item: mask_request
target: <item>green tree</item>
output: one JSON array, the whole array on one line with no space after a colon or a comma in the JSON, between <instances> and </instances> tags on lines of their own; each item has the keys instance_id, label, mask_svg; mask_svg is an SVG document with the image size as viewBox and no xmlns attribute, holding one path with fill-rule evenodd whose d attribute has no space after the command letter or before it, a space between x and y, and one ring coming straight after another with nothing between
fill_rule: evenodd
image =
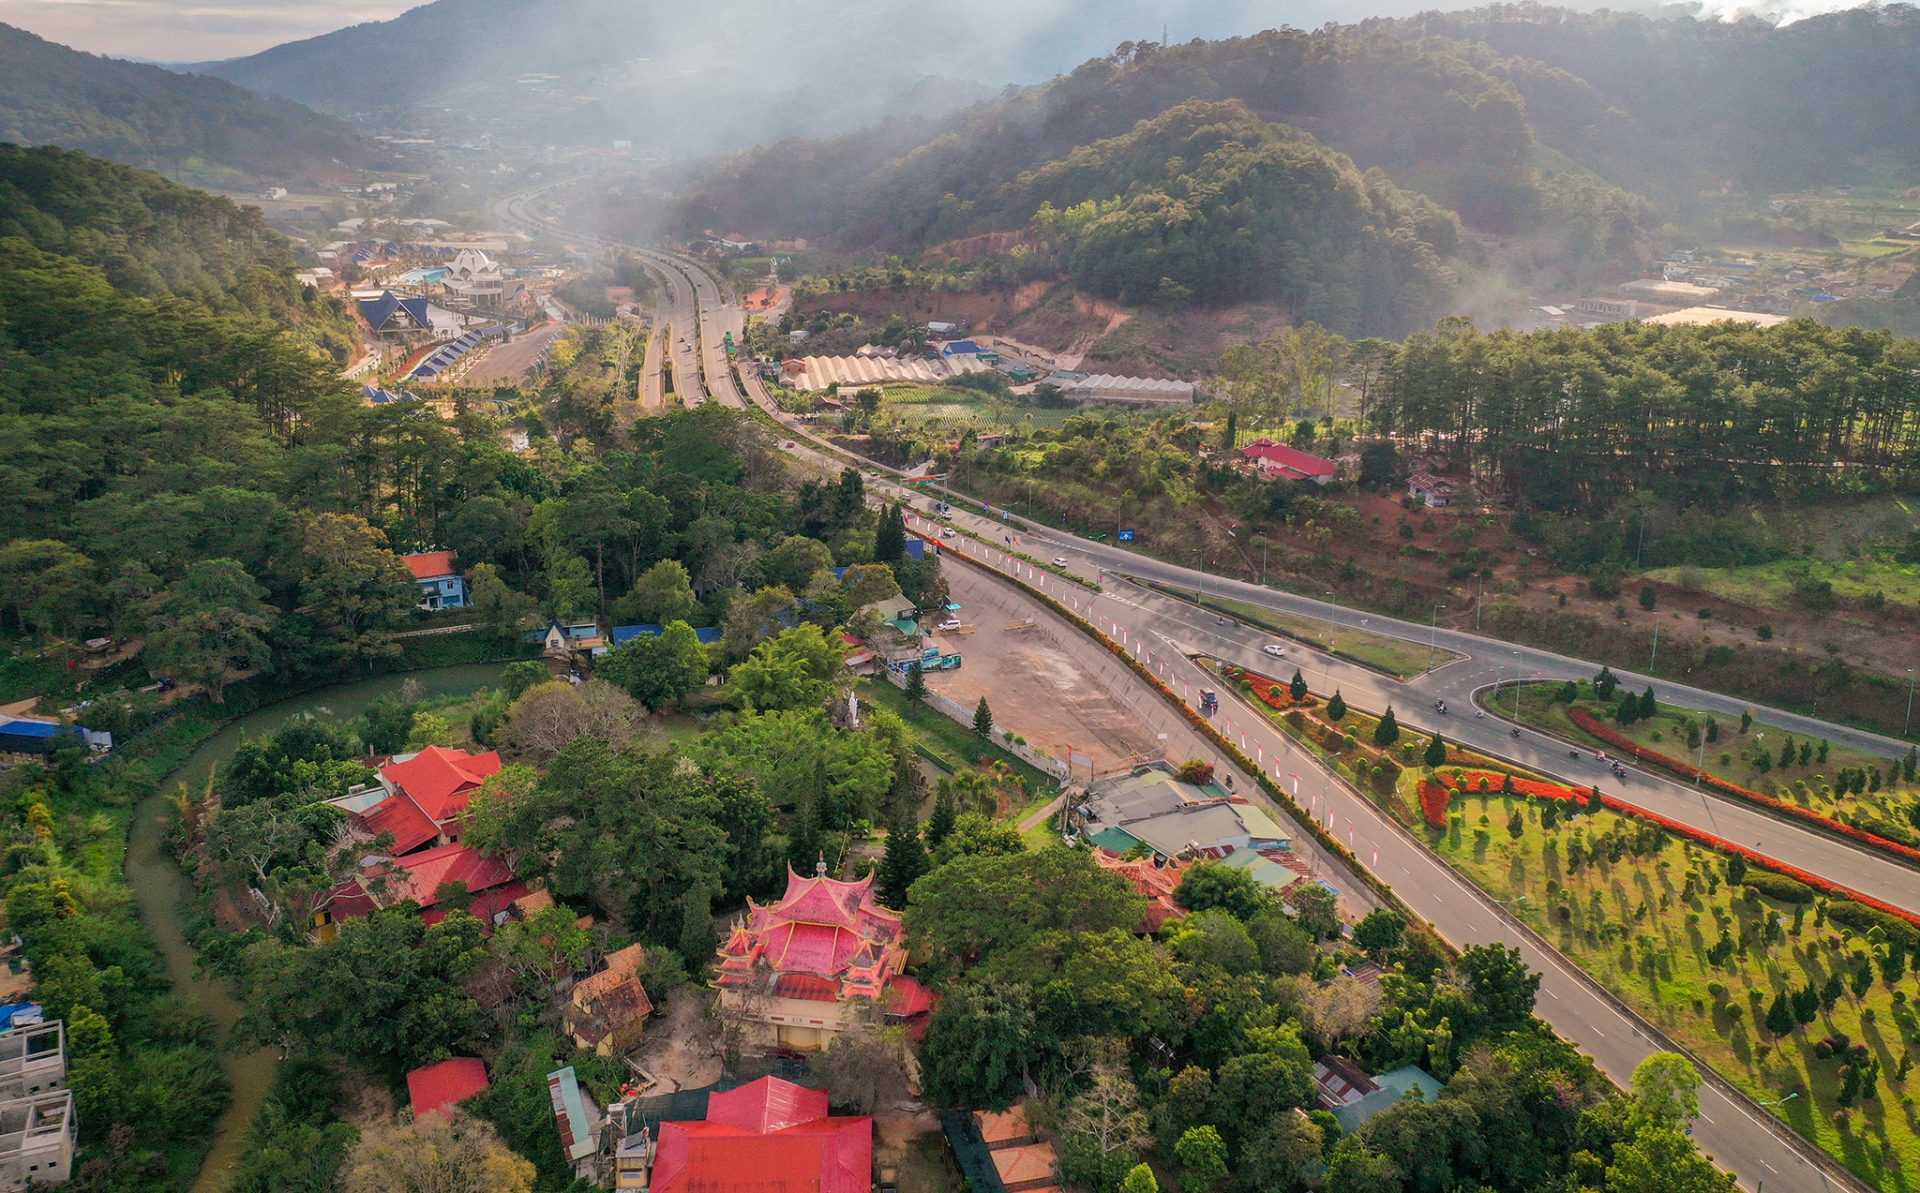
<instances>
[{"instance_id":1,"label":"green tree","mask_svg":"<svg viewBox=\"0 0 1920 1193\"><path fill-rule=\"evenodd\" d=\"M386 535L355 515L323 513L309 517L302 532L306 569L301 587L302 595L349 656L368 659L397 655L400 646L391 637L391 628L421 602L420 587L399 557L387 547Z\"/></svg>"},{"instance_id":2,"label":"green tree","mask_svg":"<svg viewBox=\"0 0 1920 1193\"><path fill-rule=\"evenodd\" d=\"M975 734L985 739L991 739L994 726L992 713L987 698L983 695L976 706L973 716L973 730Z\"/></svg>"},{"instance_id":3,"label":"green tree","mask_svg":"<svg viewBox=\"0 0 1920 1193\"><path fill-rule=\"evenodd\" d=\"M1531 1024L1533 1008L1541 980L1539 972L1529 972L1518 948L1507 948L1497 945L1470 945L1462 954L1458 969L1468 982L1476 1005L1491 1030L1499 1032L1524 1029Z\"/></svg>"},{"instance_id":4,"label":"green tree","mask_svg":"<svg viewBox=\"0 0 1920 1193\"><path fill-rule=\"evenodd\" d=\"M909 895L908 931L939 965L952 969L966 969L997 954L1019 949L1043 934L1060 933L1069 939L1114 928L1130 929L1145 914L1146 902L1120 877L1100 869L1085 851L1050 849L1010 855L957 857L916 881Z\"/></svg>"},{"instance_id":5,"label":"green tree","mask_svg":"<svg viewBox=\"0 0 1920 1193\"><path fill-rule=\"evenodd\" d=\"M1447 756L1447 746L1442 737L1437 733L1432 737L1423 754L1423 760L1428 768L1435 769L1445 764Z\"/></svg>"},{"instance_id":6,"label":"green tree","mask_svg":"<svg viewBox=\"0 0 1920 1193\"><path fill-rule=\"evenodd\" d=\"M596 675L619 686L650 710L657 712L670 702L680 701L706 683L710 669L706 648L700 644L696 631L683 620L669 623L659 635L640 634L612 650L596 664ZM750 659L735 669L735 681L739 683L739 673L754 661Z\"/></svg>"},{"instance_id":7,"label":"green tree","mask_svg":"<svg viewBox=\"0 0 1920 1193\"><path fill-rule=\"evenodd\" d=\"M517 642L535 620L535 603L532 598L511 588L500 575L497 567L489 562L474 565L470 604L477 612L479 632L499 642Z\"/></svg>"},{"instance_id":8,"label":"green tree","mask_svg":"<svg viewBox=\"0 0 1920 1193\"><path fill-rule=\"evenodd\" d=\"M917 703L925 699L927 692L923 666L919 660L915 660L909 666L903 693L907 700Z\"/></svg>"},{"instance_id":9,"label":"green tree","mask_svg":"<svg viewBox=\"0 0 1920 1193\"><path fill-rule=\"evenodd\" d=\"M68 631L85 614L95 581L94 563L74 548L55 540L16 540L0 546L0 588L22 622L36 627L44 635Z\"/></svg>"},{"instance_id":10,"label":"green tree","mask_svg":"<svg viewBox=\"0 0 1920 1193\"><path fill-rule=\"evenodd\" d=\"M1640 720L1649 720L1657 715L1658 709L1653 689L1650 684L1640 698L1637 712Z\"/></svg>"},{"instance_id":11,"label":"green tree","mask_svg":"<svg viewBox=\"0 0 1920 1193\"><path fill-rule=\"evenodd\" d=\"M1638 602L1644 610L1652 611L1656 608L1657 596L1656 590L1650 585L1643 585L1639 591Z\"/></svg>"},{"instance_id":12,"label":"green tree","mask_svg":"<svg viewBox=\"0 0 1920 1193\"><path fill-rule=\"evenodd\" d=\"M1604 666L1593 681L1593 686L1596 697L1602 701L1610 701L1619 684L1617 677L1608 668Z\"/></svg>"},{"instance_id":13,"label":"green tree","mask_svg":"<svg viewBox=\"0 0 1920 1193\"><path fill-rule=\"evenodd\" d=\"M1174 894L1175 902L1195 913L1217 908L1227 911L1241 920L1251 919L1267 905L1267 889L1247 870L1213 862L1206 862L1188 867Z\"/></svg>"},{"instance_id":14,"label":"green tree","mask_svg":"<svg viewBox=\"0 0 1920 1193\"><path fill-rule=\"evenodd\" d=\"M922 1083L928 1097L940 1103L1002 1111L1021 1094L1021 1078L1035 1054L1036 1025L1030 989L1021 983L990 981L964 982L950 988L932 1014L921 1050Z\"/></svg>"},{"instance_id":15,"label":"green tree","mask_svg":"<svg viewBox=\"0 0 1920 1193\"><path fill-rule=\"evenodd\" d=\"M877 524L872 551L873 563L895 567L906 559L906 541L902 507L897 503L891 503L882 510Z\"/></svg>"},{"instance_id":16,"label":"green tree","mask_svg":"<svg viewBox=\"0 0 1920 1193\"><path fill-rule=\"evenodd\" d=\"M199 560L189 565L184 577L151 602L150 622L159 627L149 638L146 658L153 669L205 687L214 703L224 703L225 674L234 660L242 660L250 667L265 668L272 657L264 637L271 631L277 611L265 602L266 590L257 584L239 563L230 559Z\"/></svg>"},{"instance_id":17,"label":"green tree","mask_svg":"<svg viewBox=\"0 0 1920 1193\"><path fill-rule=\"evenodd\" d=\"M954 795L950 787L937 787L933 808L925 829L925 840L928 847L937 850L947 839L953 830L956 816Z\"/></svg>"},{"instance_id":18,"label":"green tree","mask_svg":"<svg viewBox=\"0 0 1920 1193\"><path fill-rule=\"evenodd\" d=\"M1299 669L1297 669L1289 684L1289 693L1292 700L1298 702L1304 699L1308 693L1308 685Z\"/></svg>"},{"instance_id":19,"label":"green tree","mask_svg":"<svg viewBox=\"0 0 1920 1193\"><path fill-rule=\"evenodd\" d=\"M906 908L908 890L929 868L927 852L911 807L903 803L890 827L878 883L881 899L889 907Z\"/></svg>"},{"instance_id":20,"label":"green tree","mask_svg":"<svg viewBox=\"0 0 1920 1193\"><path fill-rule=\"evenodd\" d=\"M362 739L371 753L384 755L397 753L403 750L412 731L417 713L415 705L391 696L380 696L370 701L363 715Z\"/></svg>"},{"instance_id":21,"label":"green tree","mask_svg":"<svg viewBox=\"0 0 1920 1193\"><path fill-rule=\"evenodd\" d=\"M1337 906L1337 897L1326 887L1317 883L1306 883L1297 887L1287 897L1294 909L1297 924L1317 940L1338 935L1340 928Z\"/></svg>"},{"instance_id":22,"label":"green tree","mask_svg":"<svg viewBox=\"0 0 1920 1193\"><path fill-rule=\"evenodd\" d=\"M1158 1183L1150 1167L1144 1162L1133 1167L1120 1182L1119 1193L1159 1193Z\"/></svg>"},{"instance_id":23,"label":"green tree","mask_svg":"<svg viewBox=\"0 0 1920 1193\"><path fill-rule=\"evenodd\" d=\"M1516 841L1520 840L1525 834L1525 824L1524 817L1520 809L1516 808L1511 815L1507 823L1506 828L1511 838Z\"/></svg>"},{"instance_id":24,"label":"green tree","mask_svg":"<svg viewBox=\"0 0 1920 1193\"><path fill-rule=\"evenodd\" d=\"M1383 957L1399 948L1406 925L1405 918L1398 913L1386 908L1379 908L1372 911L1357 924L1352 935L1355 943L1376 957Z\"/></svg>"},{"instance_id":25,"label":"green tree","mask_svg":"<svg viewBox=\"0 0 1920 1193\"><path fill-rule=\"evenodd\" d=\"M782 631L777 637L762 641L747 659L735 665L729 674L730 689L749 711L788 710L820 706L834 693L832 679L843 670L840 655L817 626L809 623Z\"/></svg>"},{"instance_id":26,"label":"green tree","mask_svg":"<svg viewBox=\"0 0 1920 1193\"><path fill-rule=\"evenodd\" d=\"M1792 1009L1789 1004L1787 993L1784 989L1778 992L1766 1015L1765 1022L1768 1030L1776 1036L1785 1036L1791 1032L1796 1022Z\"/></svg>"},{"instance_id":27,"label":"green tree","mask_svg":"<svg viewBox=\"0 0 1920 1193\"><path fill-rule=\"evenodd\" d=\"M1401 732L1390 704L1374 728L1372 739L1374 744L1383 749L1390 747L1398 741Z\"/></svg>"},{"instance_id":28,"label":"green tree","mask_svg":"<svg viewBox=\"0 0 1920 1193\"><path fill-rule=\"evenodd\" d=\"M684 564L675 559L666 559L654 564L634 581L631 592L614 603L613 612L616 619L628 624L667 624L675 620L690 621L701 608L691 586L691 578Z\"/></svg>"},{"instance_id":29,"label":"green tree","mask_svg":"<svg viewBox=\"0 0 1920 1193\"><path fill-rule=\"evenodd\" d=\"M831 568L833 561L832 551L826 544L814 539L798 535L792 535L783 540L761 559L762 571L769 583L782 585L795 592L804 591L819 571Z\"/></svg>"},{"instance_id":30,"label":"green tree","mask_svg":"<svg viewBox=\"0 0 1920 1193\"><path fill-rule=\"evenodd\" d=\"M1347 706L1340 691L1337 688L1326 707L1326 715L1329 720L1337 723L1343 719L1347 712Z\"/></svg>"}]
</instances>

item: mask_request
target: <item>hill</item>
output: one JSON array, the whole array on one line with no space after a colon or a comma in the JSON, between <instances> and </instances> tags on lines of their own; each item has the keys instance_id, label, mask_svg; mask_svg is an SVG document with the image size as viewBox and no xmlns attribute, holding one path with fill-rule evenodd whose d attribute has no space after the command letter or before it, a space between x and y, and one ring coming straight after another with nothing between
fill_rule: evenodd
<instances>
[{"instance_id":1,"label":"hill","mask_svg":"<svg viewBox=\"0 0 1920 1193\"><path fill-rule=\"evenodd\" d=\"M375 150L344 123L285 100L269 100L223 80L176 73L160 68L77 52L0 23L0 140L23 145L56 145L197 181L244 186L250 179L325 176L371 160Z\"/></svg>"},{"instance_id":2,"label":"hill","mask_svg":"<svg viewBox=\"0 0 1920 1193\"><path fill-rule=\"evenodd\" d=\"M297 337L339 362L351 357L359 332L340 300L315 294L292 280L296 247L266 224L260 210L178 184L152 172L53 147L26 149L0 142L0 239L18 238L45 252L94 268L118 291L149 298L185 298L216 314L267 317L292 327Z\"/></svg>"},{"instance_id":3,"label":"hill","mask_svg":"<svg viewBox=\"0 0 1920 1193\"><path fill-rule=\"evenodd\" d=\"M751 0L680 6L652 0L434 0L388 21L358 25L246 57L194 67L265 94L285 96L333 113L377 114L405 127L492 132L534 143L593 144L621 138L682 153L708 153L790 138L829 135L896 118L941 113L989 94L975 82L1039 81L1126 40L1159 34L1163 27L1218 38L1272 19L1256 0L1073 0L1051 5L985 0L950 6L895 0L830 0L808 5L767 5Z\"/></svg>"},{"instance_id":4,"label":"hill","mask_svg":"<svg viewBox=\"0 0 1920 1193\"><path fill-rule=\"evenodd\" d=\"M1055 79L931 121L894 124L830 140L777 144L702 164L680 179L679 225L818 236L841 248L913 249L982 228L976 213L996 208L1001 190L1083 145L1115 136L1190 99L1242 102L1259 119L1288 124L1456 210L1468 227L1502 236L1549 230L1554 255L1591 262L1637 253L1649 228L1697 213L1702 189L1748 192L1912 171L1920 141L1911 123L1884 117L1920 101L1920 76L1899 66L1920 56L1920 11L1902 6L1817 16L1786 27L1570 11L1522 5L1167 46L1133 43ZM1884 79L1887 102L1864 103L1843 79Z\"/></svg>"}]
</instances>

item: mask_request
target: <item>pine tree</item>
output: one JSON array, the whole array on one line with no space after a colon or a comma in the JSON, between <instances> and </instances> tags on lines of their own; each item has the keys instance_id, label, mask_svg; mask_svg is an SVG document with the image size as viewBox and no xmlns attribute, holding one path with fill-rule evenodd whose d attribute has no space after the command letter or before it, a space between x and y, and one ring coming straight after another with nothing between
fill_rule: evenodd
<instances>
[{"instance_id":1,"label":"pine tree","mask_svg":"<svg viewBox=\"0 0 1920 1193\"><path fill-rule=\"evenodd\" d=\"M925 699L927 692L922 664L917 659L909 666L903 693L908 700L916 703Z\"/></svg>"},{"instance_id":2,"label":"pine tree","mask_svg":"<svg viewBox=\"0 0 1920 1193\"><path fill-rule=\"evenodd\" d=\"M1605 808L1601 792L1597 785L1592 786L1589 795L1587 806L1588 814L1597 814Z\"/></svg>"},{"instance_id":3,"label":"pine tree","mask_svg":"<svg viewBox=\"0 0 1920 1193\"><path fill-rule=\"evenodd\" d=\"M1524 818L1520 810L1516 808L1511 815L1507 824L1507 831L1512 839L1517 840L1524 836L1525 828Z\"/></svg>"},{"instance_id":4,"label":"pine tree","mask_svg":"<svg viewBox=\"0 0 1920 1193\"><path fill-rule=\"evenodd\" d=\"M1572 680L1568 680L1562 686L1557 695L1559 702L1571 705L1577 701L1579 697L1578 684Z\"/></svg>"},{"instance_id":5,"label":"pine tree","mask_svg":"<svg viewBox=\"0 0 1920 1193\"><path fill-rule=\"evenodd\" d=\"M1753 718L1750 710L1743 710L1741 718L1741 723L1740 731L1743 736L1749 731L1753 722Z\"/></svg>"},{"instance_id":6,"label":"pine tree","mask_svg":"<svg viewBox=\"0 0 1920 1193\"><path fill-rule=\"evenodd\" d=\"M1424 755L1424 762L1430 768L1437 768L1445 764L1447 756L1447 747L1442 737L1436 733L1426 748Z\"/></svg>"},{"instance_id":7,"label":"pine tree","mask_svg":"<svg viewBox=\"0 0 1920 1193\"><path fill-rule=\"evenodd\" d=\"M1604 666L1601 671L1595 678L1593 684L1596 696L1603 701L1611 700L1614 692L1618 685L1618 680L1608 668Z\"/></svg>"},{"instance_id":8,"label":"pine tree","mask_svg":"<svg viewBox=\"0 0 1920 1193\"><path fill-rule=\"evenodd\" d=\"M1392 708L1390 704L1374 729L1373 741L1376 746L1384 748L1392 746L1399 739L1400 731Z\"/></svg>"},{"instance_id":9,"label":"pine tree","mask_svg":"<svg viewBox=\"0 0 1920 1193\"><path fill-rule=\"evenodd\" d=\"M1795 1017L1789 1005L1786 992L1782 990L1776 996L1765 1018L1766 1028L1775 1036L1785 1036L1791 1033L1795 1024Z\"/></svg>"},{"instance_id":10,"label":"pine tree","mask_svg":"<svg viewBox=\"0 0 1920 1193\"><path fill-rule=\"evenodd\" d=\"M1326 706L1326 714L1329 720L1337 722L1343 719L1347 712L1347 706L1340 691L1337 689Z\"/></svg>"},{"instance_id":11,"label":"pine tree","mask_svg":"<svg viewBox=\"0 0 1920 1193\"><path fill-rule=\"evenodd\" d=\"M1916 770L1920 768L1920 748L1910 746L1910 750L1903 763L1903 774L1904 780L1910 783L1914 781L1916 776ZM1828 746L1823 739L1820 750L1820 759L1824 763Z\"/></svg>"},{"instance_id":12,"label":"pine tree","mask_svg":"<svg viewBox=\"0 0 1920 1193\"><path fill-rule=\"evenodd\" d=\"M907 904L907 893L913 882L926 873L930 867L927 851L921 840L920 829L911 809L903 805L890 828L879 877L880 897L883 904L896 909L904 909Z\"/></svg>"},{"instance_id":13,"label":"pine tree","mask_svg":"<svg viewBox=\"0 0 1920 1193\"><path fill-rule=\"evenodd\" d=\"M955 800L950 786L944 784L937 788L933 809L925 829L925 838L928 848L937 850L952 832L956 817Z\"/></svg>"},{"instance_id":14,"label":"pine tree","mask_svg":"<svg viewBox=\"0 0 1920 1193\"><path fill-rule=\"evenodd\" d=\"M873 562L896 567L906 559L906 544L902 508L897 502L882 508L879 524L876 529L873 548Z\"/></svg>"},{"instance_id":15,"label":"pine tree","mask_svg":"<svg viewBox=\"0 0 1920 1193\"><path fill-rule=\"evenodd\" d=\"M1296 672L1289 685L1289 692L1292 700L1297 703L1305 698L1308 693L1308 685L1301 672L1296 668Z\"/></svg>"},{"instance_id":16,"label":"pine tree","mask_svg":"<svg viewBox=\"0 0 1920 1193\"><path fill-rule=\"evenodd\" d=\"M1709 717L1706 722L1705 729L1705 739L1708 744L1718 742L1720 735L1720 728L1716 719Z\"/></svg>"},{"instance_id":17,"label":"pine tree","mask_svg":"<svg viewBox=\"0 0 1920 1193\"><path fill-rule=\"evenodd\" d=\"M1748 863L1745 857L1735 854L1729 857L1726 866L1726 877L1729 885L1738 885L1743 882L1748 870Z\"/></svg>"},{"instance_id":18,"label":"pine tree","mask_svg":"<svg viewBox=\"0 0 1920 1193\"><path fill-rule=\"evenodd\" d=\"M987 698L983 695L977 705L973 715L973 731L982 738L990 739L994 727L992 713Z\"/></svg>"},{"instance_id":19,"label":"pine tree","mask_svg":"<svg viewBox=\"0 0 1920 1193\"><path fill-rule=\"evenodd\" d=\"M1630 692L1622 695L1615 711L1615 717L1618 723L1623 726L1630 725L1639 718L1639 712L1640 702Z\"/></svg>"},{"instance_id":20,"label":"pine tree","mask_svg":"<svg viewBox=\"0 0 1920 1193\"><path fill-rule=\"evenodd\" d=\"M795 811L793 823L788 835L787 860L793 871L803 877L813 877L819 855L824 847L824 836L820 829L817 809L813 798L807 798Z\"/></svg>"},{"instance_id":21,"label":"pine tree","mask_svg":"<svg viewBox=\"0 0 1920 1193\"><path fill-rule=\"evenodd\" d=\"M1639 699L1637 714L1638 718L1642 720L1652 719L1658 711L1653 689L1650 684Z\"/></svg>"},{"instance_id":22,"label":"pine tree","mask_svg":"<svg viewBox=\"0 0 1920 1193\"><path fill-rule=\"evenodd\" d=\"M1794 742L1789 734L1784 740L1778 762L1779 767L1785 768L1793 763L1796 751Z\"/></svg>"}]
</instances>

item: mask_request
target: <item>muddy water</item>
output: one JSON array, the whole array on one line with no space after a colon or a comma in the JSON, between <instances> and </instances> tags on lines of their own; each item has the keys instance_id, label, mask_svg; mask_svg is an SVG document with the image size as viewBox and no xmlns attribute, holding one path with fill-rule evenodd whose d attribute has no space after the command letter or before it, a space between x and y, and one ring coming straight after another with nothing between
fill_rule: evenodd
<instances>
[{"instance_id":1,"label":"muddy water","mask_svg":"<svg viewBox=\"0 0 1920 1193\"><path fill-rule=\"evenodd\" d=\"M505 664L469 664L377 678L320 689L262 709L230 723L205 742L136 809L124 869L142 919L164 957L168 974L182 1003L209 1016L222 1039L244 1009L224 979L203 977L195 973L195 955L183 932L194 892L191 883L163 849L169 796L182 785L198 790L246 737L267 736L290 717L304 714L341 724L360 714L371 700L384 695L397 695L406 679L414 679L426 696L465 694L496 682ZM226 1187L228 1170L241 1152L244 1133L272 1081L276 1062L271 1050L238 1053L222 1050L220 1063L233 1085L234 1101L216 1126L213 1145L194 1188L196 1193L214 1193Z\"/></svg>"}]
</instances>

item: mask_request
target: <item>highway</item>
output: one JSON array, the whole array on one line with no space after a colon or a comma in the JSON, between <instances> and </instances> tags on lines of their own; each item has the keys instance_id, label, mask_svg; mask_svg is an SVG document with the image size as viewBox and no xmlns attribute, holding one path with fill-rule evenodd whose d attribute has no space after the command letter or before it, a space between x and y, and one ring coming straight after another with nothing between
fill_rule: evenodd
<instances>
[{"instance_id":1,"label":"highway","mask_svg":"<svg viewBox=\"0 0 1920 1193\"><path fill-rule=\"evenodd\" d=\"M1270 637L1125 580L1138 577L1424 644L1431 641L1461 656L1405 683L1297 644L1287 644L1285 667L1299 666L1318 691L1338 687L1358 706L1377 710L1391 703L1402 726L1457 741L1582 785L1593 783L1636 804L1743 844L1895 905L1920 911L1914 872L1896 862L1684 784L1634 769L1622 785L1588 754L1569 760L1566 745L1528 730L1516 741L1501 720L1474 716L1474 693L1505 678L1589 678L1598 667L1566 656L1354 610L1200 572L1065 534L955 511L953 521L991 545L1018 532L1021 550L1038 557L1066 557L1071 571L1107 586L1099 596L1026 567L1034 583L1087 611L1091 619L1125 634L1131 649L1180 691L1219 685L1187 657L1199 653L1271 671L1281 662L1260 653ZM1221 728L1248 754L1277 764L1321 824L1350 841L1359 859L1455 946L1501 942L1517 947L1543 978L1536 1012L1623 1088L1639 1060L1667 1045L1650 1026L1609 998L1571 963L1510 919L1499 906L1363 798L1300 752L1265 717L1240 704L1230 689L1222 692ZM1702 1087L1694 1138L1749 1191L1862 1189L1866 1186L1716 1078ZM792 435L795 453L830 469L844 465L846 455L779 413L751 368L733 385L720 336L741 329L740 311L726 302L718 283L692 262L638 246L599 242L636 253L688 280L699 306L699 340L717 401L745 407L741 392ZM1903 743L1768 709L1756 713L1796 734L1856 744L1890 757L1905 753ZM1636 689L1652 682L1661 699L1738 717L1746 703L1659 679L1620 673ZM925 496L890 479L898 473L863 461L874 494L913 503ZM502 202L516 220L545 233L557 230L523 214L527 193ZM993 548L964 538L947 543L991 560Z\"/></svg>"}]
</instances>

